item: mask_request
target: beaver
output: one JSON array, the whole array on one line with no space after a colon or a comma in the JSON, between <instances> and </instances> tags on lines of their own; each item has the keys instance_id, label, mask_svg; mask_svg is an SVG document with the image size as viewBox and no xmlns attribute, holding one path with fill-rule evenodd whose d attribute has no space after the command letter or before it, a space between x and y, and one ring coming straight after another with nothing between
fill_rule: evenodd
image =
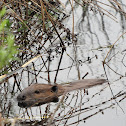
<instances>
[{"instance_id":1,"label":"beaver","mask_svg":"<svg viewBox=\"0 0 126 126\"><path fill-rule=\"evenodd\" d=\"M26 108L31 107L38 106L51 102L58 102L59 100L59 98L58 97L71 91L77 90L80 89L85 89L98 85L100 85L106 82L106 80L104 79L82 79L84 80L80 80L72 82L68 84L54 84L56 85L48 84L33 84L26 88L17 96L18 106L22 108Z\"/></svg>"}]
</instances>

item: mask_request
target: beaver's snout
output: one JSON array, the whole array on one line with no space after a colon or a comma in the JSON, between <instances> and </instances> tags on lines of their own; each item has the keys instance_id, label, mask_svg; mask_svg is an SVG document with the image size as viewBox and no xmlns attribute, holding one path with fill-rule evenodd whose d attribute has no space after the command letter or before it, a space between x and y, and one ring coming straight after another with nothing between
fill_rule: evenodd
<instances>
[{"instance_id":1,"label":"beaver's snout","mask_svg":"<svg viewBox=\"0 0 126 126\"><path fill-rule=\"evenodd\" d=\"M26 96L24 95L18 95L17 97L17 101L24 101L26 98Z\"/></svg>"},{"instance_id":2,"label":"beaver's snout","mask_svg":"<svg viewBox=\"0 0 126 126\"><path fill-rule=\"evenodd\" d=\"M18 106L22 108L28 107L26 106L28 105L24 102L18 102Z\"/></svg>"},{"instance_id":3,"label":"beaver's snout","mask_svg":"<svg viewBox=\"0 0 126 126\"><path fill-rule=\"evenodd\" d=\"M24 95L19 95L17 96L18 106L24 108L28 105L24 102L26 100L26 96Z\"/></svg>"}]
</instances>

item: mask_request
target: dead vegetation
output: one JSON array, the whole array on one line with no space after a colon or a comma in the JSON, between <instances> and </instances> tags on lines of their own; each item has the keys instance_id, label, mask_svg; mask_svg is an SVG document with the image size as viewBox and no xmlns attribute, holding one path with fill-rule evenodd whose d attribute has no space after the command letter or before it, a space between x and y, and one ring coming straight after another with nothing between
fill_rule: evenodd
<instances>
[{"instance_id":1,"label":"dead vegetation","mask_svg":"<svg viewBox=\"0 0 126 126\"><path fill-rule=\"evenodd\" d=\"M1 0L0 5L0 9L6 6L7 12L4 18L8 18L12 24L11 27L11 31L15 36L15 43L18 47L19 52L16 56L19 60L11 62L10 65L4 68L1 73L8 71L8 74L1 74L0 79L1 79L0 84L0 126L7 125L34 125L32 126L41 125L51 125L52 123L55 125L69 125L78 124L85 121L95 115L99 113L103 114L106 109L112 108L117 105L123 112L123 108L119 105L126 97L126 92L124 87L115 93L110 86L111 82L113 84L121 83L125 87L124 78L126 77L125 71L122 71L126 68L125 61L125 46L120 50L120 46L125 44L122 42L125 38L125 31L126 5L121 1L109 0L105 3L97 0L68 0L64 5L62 1L57 0L55 1L51 0L47 1L43 0L18 0L14 1L10 0ZM24 88L34 83L55 83L59 82L59 77L62 83L65 77L70 80L74 78L73 73L76 75L76 79L79 79L87 77L88 73L97 77L93 67L96 61L99 62L102 67L102 71L99 76L109 79L110 83L98 91L94 92L87 97L88 91L84 90L75 92L62 97L59 103L55 105L49 104L35 108L22 109L18 108L16 101L14 100L19 92ZM112 40L106 28L106 22L105 17L110 18L112 22L121 22L121 33L118 38L117 36L115 41L110 41ZM104 45L97 32L93 30L91 21L92 19L92 14L97 19L100 29L105 39L106 43ZM91 101L100 97L99 95L103 95L108 88L112 95L106 99L101 100L93 105ZM82 8L82 15L76 25L75 23L76 18L75 16L75 12L78 8ZM100 59L102 55L100 52L100 56L93 52L93 50L104 52L104 56ZM69 28L65 25L68 19L72 19ZM87 53L87 47L91 48L90 45L93 45L92 53L90 57L90 48ZM78 46L85 46L86 49L78 50ZM75 26L79 29L80 33L76 32ZM117 19L116 14L119 14L120 20ZM83 53L80 57L79 51ZM82 65L85 70L82 72ZM94 48L96 43L98 48ZM109 74L113 74L113 79ZM113 9L110 12L109 9ZM88 44L88 39L90 40ZM114 67L111 65L114 64ZM72 51L68 51L72 49Z\"/></svg>"}]
</instances>

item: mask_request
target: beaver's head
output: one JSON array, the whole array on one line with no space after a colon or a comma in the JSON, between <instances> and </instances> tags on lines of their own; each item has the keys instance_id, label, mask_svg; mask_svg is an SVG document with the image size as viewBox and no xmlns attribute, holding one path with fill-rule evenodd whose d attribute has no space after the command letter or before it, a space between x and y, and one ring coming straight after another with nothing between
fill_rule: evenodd
<instances>
[{"instance_id":1,"label":"beaver's head","mask_svg":"<svg viewBox=\"0 0 126 126\"><path fill-rule=\"evenodd\" d=\"M18 106L24 108L30 107L37 106L50 102L57 102L58 100L58 96L64 92L62 89L62 87L58 85L54 85L42 84L34 84L26 88L17 96Z\"/></svg>"}]
</instances>

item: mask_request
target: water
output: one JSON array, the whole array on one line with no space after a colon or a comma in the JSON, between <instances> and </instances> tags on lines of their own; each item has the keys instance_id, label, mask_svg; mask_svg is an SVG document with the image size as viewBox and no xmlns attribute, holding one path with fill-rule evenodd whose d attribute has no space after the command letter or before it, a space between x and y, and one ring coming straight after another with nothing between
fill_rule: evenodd
<instances>
[{"instance_id":1,"label":"water","mask_svg":"<svg viewBox=\"0 0 126 126\"><path fill-rule=\"evenodd\" d=\"M101 126L101 125L106 126L119 126L117 125L126 126L126 98L126 83L125 79L126 71L126 57L125 59L126 51L126 42L126 34L122 35L125 31L125 21L121 23L121 17L119 13L107 6L101 5L106 9L117 18L115 19L112 15L110 19L110 17L91 11L87 12L83 22L82 17L82 12L81 8L77 8L74 14L75 18L75 27L74 31L77 35L78 40L76 44L76 53L73 45L68 46L66 45L66 52L64 53L60 68L57 78L57 83L62 83L69 82L74 80L78 80L78 73L76 63L79 67L80 77L81 79L88 71L88 73L85 79L90 78L108 78L110 85L106 84L99 86L86 90L87 93L83 90L72 92L66 95L64 102L60 106L54 117L55 121L55 124L65 125L75 125L84 126L82 125L90 126L94 125ZM17 83L21 86L20 87L22 90L30 84L35 83L49 83L45 80L48 80L48 75L46 67L43 67L43 60L46 61L48 57L47 58L47 54L44 54L43 59L41 57L36 60L26 68L19 71L16 77L17 82L16 83L14 78L10 78L6 85L0 87L4 90L3 91L1 97L4 101L4 103L1 99L1 104L4 106L0 108L5 118L8 114L10 118L17 117L25 120L27 118L31 120L41 120L40 116L44 116L45 111L49 114L53 112L56 108L57 104L55 103L46 104L39 107L34 107L27 110L19 108L15 99L19 92L20 92ZM54 57L50 64L50 79L51 83L54 83L54 80L58 64L59 64L60 54L53 52L52 54ZM72 30L72 14L70 18L64 21L65 26ZM14 94L10 94L13 88L13 86L15 82ZM102 63L105 59L106 64L105 65L105 70ZM78 62L73 61L72 59L75 59L75 55L78 61ZM111 49L111 45L114 44L114 48ZM46 47L50 46L47 43ZM55 44L58 45L59 41ZM123 1L123 2L125 6L125 1ZM50 47L51 49L55 47ZM113 17L115 21L112 19ZM48 63L45 64L48 65ZM8 104L11 103L11 105ZM10 108L11 109L5 109Z\"/></svg>"}]
</instances>

